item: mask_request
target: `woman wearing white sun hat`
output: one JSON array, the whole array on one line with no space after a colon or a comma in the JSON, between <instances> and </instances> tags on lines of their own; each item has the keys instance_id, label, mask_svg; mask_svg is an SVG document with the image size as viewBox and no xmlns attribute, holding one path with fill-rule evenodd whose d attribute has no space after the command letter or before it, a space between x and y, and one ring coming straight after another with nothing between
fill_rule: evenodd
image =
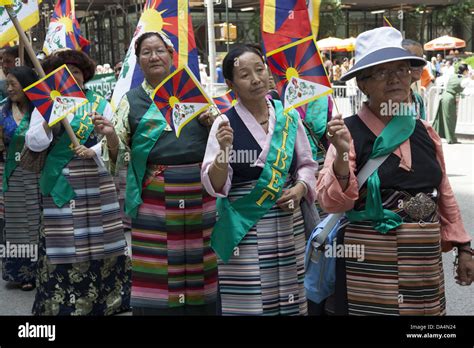
<instances>
[{"instance_id":1,"label":"woman wearing white sun hat","mask_svg":"<svg viewBox=\"0 0 474 348\"><path fill-rule=\"evenodd\" d=\"M364 32L357 37L355 64L340 80L346 81L356 76L358 86L368 99L355 115L344 119L337 115L328 125L327 136L332 144L327 154L324 168L319 175L317 187L317 199L327 212L347 212L349 223L337 238L339 242L349 245L359 245L364 252L364 261L346 258L337 260L336 291L336 314L367 315L445 315L444 279L441 252L446 252L457 246L459 250L458 284L468 285L472 283L473 267L470 237L464 228L460 212L446 174L440 138L429 124L415 117L410 108L398 108L409 99L412 66L423 66L426 62L421 58L412 55L401 47L402 34L394 28L383 27ZM362 187L358 187L356 176L367 160L387 155L386 159Z\"/></svg>"}]
</instances>

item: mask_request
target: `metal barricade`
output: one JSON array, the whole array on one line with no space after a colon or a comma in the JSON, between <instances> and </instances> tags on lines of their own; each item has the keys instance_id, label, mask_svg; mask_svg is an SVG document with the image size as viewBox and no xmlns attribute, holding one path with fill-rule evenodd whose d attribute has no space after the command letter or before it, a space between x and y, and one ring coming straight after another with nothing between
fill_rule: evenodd
<instances>
[{"instance_id":1,"label":"metal barricade","mask_svg":"<svg viewBox=\"0 0 474 348\"><path fill-rule=\"evenodd\" d=\"M335 115L339 112L345 117L351 116L357 113L357 112L365 98L364 94L360 91L358 87L354 86L340 85L334 85L333 88L333 93L334 101L336 105L333 108L333 115Z\"/></svg>"}]
</instances>

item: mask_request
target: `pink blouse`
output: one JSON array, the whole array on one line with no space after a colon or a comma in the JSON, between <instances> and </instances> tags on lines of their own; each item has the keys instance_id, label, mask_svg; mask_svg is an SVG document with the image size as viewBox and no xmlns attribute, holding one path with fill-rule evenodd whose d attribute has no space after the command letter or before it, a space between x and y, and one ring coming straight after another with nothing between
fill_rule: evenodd
<instances>
[{"instance_id":1,"label":"pink blouse","mask_svg":"<svg viewBox=\"0 0 474 348\"><path fill-rule=\"evenodd\" d=\"M434 142L436 150L436 155L442 171L442 180L438 190L438 211L440 218L442 247L443 251L448 251L452 249L454 243L465 243L470 241L471 237L465 230L460 211L446 173L444 158L441 139L428 122L421 120L433 142ZM326 212L333 213L351 210L354 206L355 201L357 201L359 188L354 173L356 169L356 156L353 141L351 141L350 146L349 157L350 177L348 186L344 192L335 176L333 168L333 163L337 155L334 146L330 146L325 159L324 167L319 174L316 188L317 192L317 199L321 206ZM364 103L358 114L361 119L368 128L377 136L380 134L383 129L384 125L370 110ZM409 139L393 152L401 159L400 167L407 170L411 169L411 151Z\"/></svg>"},{"instance_id":2,"label":"pink blouse","mask_svg":"<svg viewBox=\"0 0 474 348\"><path fill-rule=\"evenodd\" d=\"M296 165L296 180L303 180L308 189L306 197L311 202L315 200L315 193L314 188L316 185L317 164L312 158L311 148L302 123L299 119L295 145ZM262 150L255 164L257 166L263 168L267 157L276 120L274 107L269 102L269 128L267 134L243 103L240 102L235 105L235 109L241 118L243 122L259 145ZM220 148L216 136L217 130L220 123L229 119L223 115L214 122L210 132L204 159L202 165L201 176L202 182L205 188L210 195L216 197L226 197L230 191L233 173L232 168L229 163L228 170L228 176L225 184L220 192L216 192L211 183L209 176L209 170L211 165L220 151ZM239 135L234 133L234 137Z\"/></svg>"}]
</instances>

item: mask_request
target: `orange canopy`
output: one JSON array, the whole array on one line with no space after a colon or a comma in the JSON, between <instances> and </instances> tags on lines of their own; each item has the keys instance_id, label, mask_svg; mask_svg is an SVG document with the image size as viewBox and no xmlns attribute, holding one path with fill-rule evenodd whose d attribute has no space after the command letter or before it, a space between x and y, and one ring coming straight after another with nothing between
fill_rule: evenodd
<instances>
[{"instance_id":1,"label":"orange canopy","mask_svg":"<svg viewBox=\"0 0 474 348\"><path fill-rule=\"evenodd\" d=\"M429 42L424 45L424 50L432 51L445 50L460 48L466 47L466 43L464 40L446 35L433 40Z\"/></svg>"}]
</instances>

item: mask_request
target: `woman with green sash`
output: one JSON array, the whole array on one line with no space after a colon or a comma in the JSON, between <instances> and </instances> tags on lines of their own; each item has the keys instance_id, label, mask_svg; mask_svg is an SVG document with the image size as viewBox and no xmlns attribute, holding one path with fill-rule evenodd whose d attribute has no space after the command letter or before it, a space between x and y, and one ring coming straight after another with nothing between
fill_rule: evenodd
<instances>
[{"instance_id":1,"label":"woman with green sash","mask_svg":"<svg viewBox=\"0 0 474 348\"><path fill-rule=\"evenodd\" d=\"M126 212L132 219L132 299L133 315L216 315L217 276L217 264L216 257L210 246L210 235L215 219L215 200L206 193L201 184L200 171L209 132L208 128L212 123L207 112L187 124L178 138L151 98L155 89L170 73L174 52L173 45L167 37L157 32L146 32L135 40L135 54L144 76L143 84L127 92L119 104L113 125L103 118L95 118L95 124L107 138L107 145L111 168L114 173L128 163L128 170L125 203Z\"/></svg>"},{"instance_id":2,"label":"woman with green sash","mask_svg":"<svg viewBox=\"0 0 474 348\"><path fill-rule=\"evenodd\" d=\"M5 164L2 181L2 189L4 197L5 211L5 243L23 250L37 250L37 246L40 228L40 197L38 181L38 174L27 171L19 166L19 159L25 143L25 134L29 126L31 114L34 108L33 104L27 98L23 90L38 79L36 73L29 67L22 66L9 69L7 76L7 87L8 97L1 106L0 117L0 126L2 130L2 147L5 153ZM20 283L22 290L34 290L36 274L36 255L31 254L2 259L2 278L7 281Z\"/></svg>"},{"instance_id":3,"label":"woman with green sash","mask_svg":"<svg viewBox=\"0 0 474 348\"><path fill-rule=\"evenodd\" d=\"M454 144L458 142L455 133L457 121L457 98L464 89L469 81L466 77L469 75L469 70L467 64L460 64L458 68L458 72L450 77L447 82L446 88L443 93L439 103L436 116L433 123L433 127L441 138L445 138L448 144Z\"/></svg>"},{"instance_id":4,"label":"woman with green sash","mask_svg":"<svg viewBox=\"0 0 474 348\"><path fill-rule=\"evenodd\" d=\"M26 145L34 152L48 151L39 182L42 196L43 212L43 228L40 235L37 286L37 291L33 309L34 315L111 315L130 309L130 260L127 254L127 245L124 233L118 200L113 179L102 162L102 150L99 135L94 129L92 117L99 114L108 119L112 119L112 110L107 101L90 90L84 89L84 84L92 78L95 72L95 64L83 51L63 50L52 54L43 61L43 67L47 74L65 63L79 85L83 90L89 102L67 118L80 144L74 149L68 136L61 125L50 128L40 114L33 114L31 127L26 136Z\"/></svg>"},{"instance_id":5,"label":"woman with green sash","mask_svg":"<svg viewBox=\"0 0 474 348\"><path fill-rule=\"evenodd\" d=\"M223 62L223 71L228 87L234 90L239 98L239 103L215 121L211 129L201 173L203 184L208 192L217 198L218 220L212 233L211 244L219 258L219 290L222 315L307 315L307 304L304 286L304 259L305 241L304 224L299 204L303 197L312 202L314 198L315 176L318 167L312 156L311 149L300 118L296 110L284 114L282 103L278 100L267 99L269 77L264 60L258 51L249 46L240 46L228 53Z\"/></svg>"},{"instance_id":6,"label":"woman with green sash","mask_svg":"<svg viewBox=\"0 0 474 348\"><path fill-rule=\"evenodd\" d=\"M329 213L345 212L349 221L347 226L339 231L336 241L343 246L344 255L336 259L335 314L346 315L444 315L446 311L442 254L457 246L459 254L456 280L461 285L470 285L474 274L469 235L466 231L446 173L441 140L429 123L419 118L414 110L401 107L400 103L410 100L411 68L426 65L425 60L410 53L401 46L402 34L390 26L363 32L356 40L355 64L341 79L346 80L356 77L359 88L368 98L356 115L342 119L339 115L329 122L326 134L331 144L316 187L318 200L323 208ZM384 161L373 172L362 187L358 187L356 176L369 160L386 156ZM411 111L403 114L400 110Z\"/></svg>"}]
</instances>

